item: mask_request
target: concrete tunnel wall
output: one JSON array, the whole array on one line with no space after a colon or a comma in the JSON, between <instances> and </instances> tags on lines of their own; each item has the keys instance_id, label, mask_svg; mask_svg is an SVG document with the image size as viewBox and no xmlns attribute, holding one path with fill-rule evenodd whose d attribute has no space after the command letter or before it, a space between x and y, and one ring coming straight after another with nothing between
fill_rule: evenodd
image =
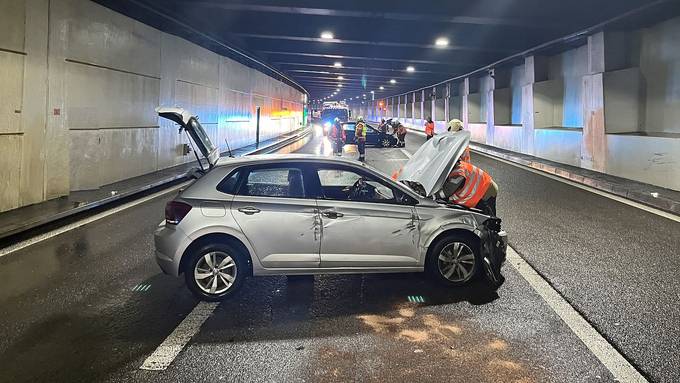
<instances>
[{"instance_id":1,"label":"concrete tunnel wall","mask_svg":"<svg viewBox=\"0 0 680 383\"><path fill-rule=\"evenodd\" d=\"M185 107L197 114L214 142L222 151L226 150L225 137L233 149L255 143L255 107L261 106L261 141L301 127L304 95L299 91L262 73L175 36L162 32L87 0L0 0L0 92L0 212L65 195L74 190L89 189L194 160L192 155L182 155L181 146L188 141L185 135L179 135L175 125L157 117L153 109L160 105Z\"/></svg>"},{"instance_id":2,"label":"concrete tunnel wall","mask_svg":"<svg viewBox=\"0 0 680 383\"><path fill-rule=\"evenodd\" d=\"M595 33L589 36L585 44L567 49L551 56L527 56L523 63L497 69L493 79L488 75L458 79L437 87L447 87L445 92L433 92L431 87L424 91L444 98L445 114L435 113L437 102L419 101L414 95L420 91L369 101L374 106L382 100L389 105L399 105L394 114L388 108L387 117L398 117L406 126L423 130L423 118L432 113L437 117L436 131L445 131L445 122L453 118L460 118L471 133L473 141L562 163L580 167L680 191L680 49L680 18L674 18L648 27L636 30Z\"/></svg>"}]
</instances>

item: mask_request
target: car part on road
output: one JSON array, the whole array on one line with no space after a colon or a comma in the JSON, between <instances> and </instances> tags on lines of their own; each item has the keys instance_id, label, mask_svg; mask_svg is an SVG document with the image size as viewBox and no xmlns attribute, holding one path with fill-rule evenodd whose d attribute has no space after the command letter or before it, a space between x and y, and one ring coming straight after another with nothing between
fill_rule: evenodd
<instances>
[{"instance_id":1,"label":"car part on road","mask_svg":"<svg viewBox=\"0 0 680 383\"><path fill-rule=\"evenodd\" d=\"M190 260L186 265L184 272L187 285L191 291L197 298L208 301L219 301L232 294L239 289L243 282L247 262L241 253L227 244L211 244L201 248L190 256Z\"/></svg>"}]
</instances>

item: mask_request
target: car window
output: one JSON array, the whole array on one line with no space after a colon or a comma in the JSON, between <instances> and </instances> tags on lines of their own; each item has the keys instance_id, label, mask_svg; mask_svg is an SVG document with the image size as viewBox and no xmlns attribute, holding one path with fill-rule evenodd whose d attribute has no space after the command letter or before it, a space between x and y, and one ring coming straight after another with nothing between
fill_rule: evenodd
<instances>
[{"instance_id":1,"label":"car window","mask_svg":"<svg viewBox=\"0 0 680 383\"><path fill-rule=\"evenodd\" d=\"M240 171L234 171L222 180L217 186L217 190L224 193L231 194L235 194L238 181L240 173Z\"/></svg>"},{"instance_id":2,"label":"car window","mask_svg":"<svg viewBox=\"0 0 680 383\"><path fill-rule=\"evenodd\" d=\"M395 202L395 194L393 189L369 175L345 169L317 169L323 198L328 199L367 202Z\"/></svg>"},{"instance_id":3,"label":"car window","mask_svg":"<svg viewBox=\"0 0 680 383\"><path fill-rule=\"evenodd\" d=\"M300 169L291 167L280 167L274 168L251 169L248 173L239 191L238 195L277 197L304 198L305 194L305 190L302 173Z\"/></svg>"}]
</instances>

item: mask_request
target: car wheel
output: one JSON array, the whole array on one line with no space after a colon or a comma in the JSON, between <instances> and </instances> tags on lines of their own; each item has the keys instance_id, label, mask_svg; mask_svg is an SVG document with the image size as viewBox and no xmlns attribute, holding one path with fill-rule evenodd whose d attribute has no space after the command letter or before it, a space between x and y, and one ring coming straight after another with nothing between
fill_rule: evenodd
<instances>
[{"instance_id":1,"label":"car wheel","mask_svg":"<svg viewBox=\"0 0 680 383\"><path fill-rule=\"evenodd\" d=\"M389 138L385 137L380 140L380 146L383 147L388 147L392 146L391 142Z\"/></svg>"},{"instance_id":2,"label":"car wheel","mask_svg":"<svg viewBox=\"0 0 680 383\"><path fill-rule=\"evenodd\" d=\"M247 262L241 253L227 244L213 244L204 246L192 254L184 271L186 283L190 290L197 298L207 301L221 301L234 293L242 284L246 274Z\"/></svg>"},{"instance_id":3,"label":"car wheel","mask_svg":"<svg viewBox=\"0 0 680 383\"><path fill-rule=\"evenodd\" d=\"M434 245L431 252L429 253L426 265L427 270L436 280L447 285L454 286L460 286L469 282L474 279L482 268L479 253L479 247L473 239L460 235L450 235L439 240Z\"/></svg>"}]
</instances>

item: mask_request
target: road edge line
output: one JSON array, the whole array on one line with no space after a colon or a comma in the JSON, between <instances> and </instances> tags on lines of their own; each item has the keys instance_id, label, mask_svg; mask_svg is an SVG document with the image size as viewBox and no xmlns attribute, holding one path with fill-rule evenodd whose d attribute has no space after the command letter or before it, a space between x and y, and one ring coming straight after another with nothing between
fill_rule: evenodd
<instances>
[{"instance_id":1,"label":"road edge line","mask_svg":"<svg viewBox=\"0 0 680 383\"><path fill-rule=\"evenodd\" d=\"M520 275L584 344L593 355L606 367L619 382L628 383L648 383L647 379L592 325L542 276L510 246L508 246L507 260Z\"/></svg>"}]
</instances>

